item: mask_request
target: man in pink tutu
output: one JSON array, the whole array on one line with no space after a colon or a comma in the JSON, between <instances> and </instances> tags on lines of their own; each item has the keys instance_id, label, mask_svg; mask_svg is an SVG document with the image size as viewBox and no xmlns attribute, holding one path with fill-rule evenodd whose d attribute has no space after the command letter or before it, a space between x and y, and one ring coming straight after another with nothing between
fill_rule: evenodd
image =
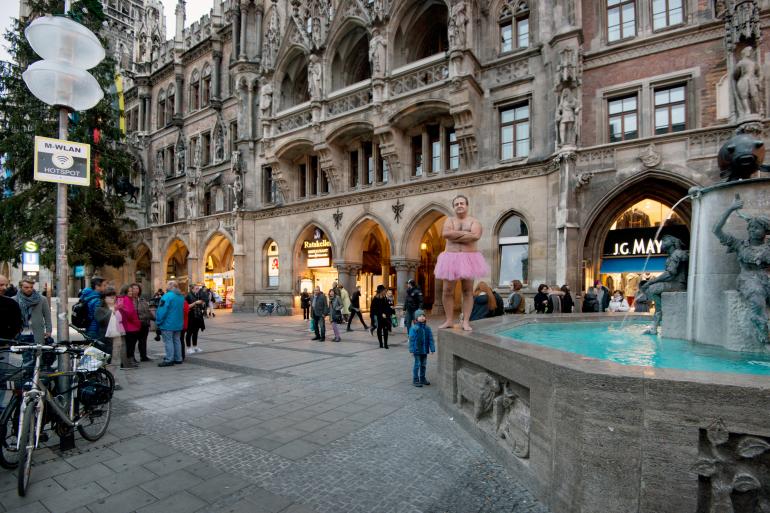
<instances>
[{"instance_id":1,"label":"man in pink tutu","mask_svg":"<svg viewBox=\"0 0 770 513\"><path fill-rule=\"evenodd\" d=\"M478 220L468 215L469 202L466 196L459 195L451 202L456 216L447 219L444 225L442 235L446 240L445 251L439 255L434 272L435 278L443 280L443 291L442 296L446 317L446 321L439 328L453 328L454 293L457 281L461 281L463 298L462 305L463 320L462 327L464 331L472 331L469 321L473 303L473 297L474 279L490 276L490 268L477 248L477 242L482 236L482 227Z\"/></svg>"}]
</instances>

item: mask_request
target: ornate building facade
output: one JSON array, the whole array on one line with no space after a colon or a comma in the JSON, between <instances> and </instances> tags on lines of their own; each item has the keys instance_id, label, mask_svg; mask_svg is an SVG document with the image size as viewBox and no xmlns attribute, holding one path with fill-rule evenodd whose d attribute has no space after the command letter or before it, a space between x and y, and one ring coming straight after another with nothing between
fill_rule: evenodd
<instances>
[{"instance_id":1,"label":"ornate building facade","mask_svg":"<svg viewBox=\"0 0 770 513\"><path fill-rule=\"evenodd\" d=\"M720 144L738 129L762 131L768 95L763 71L767 46L760 38L770 1L636 0L214 0L210 14L185 29L185 3L178 0L175 38L154 37L149 27L134 45L132 82L126 93L126 119L142 192L142 224L125 279L141 279L155 290L172 276L183 284L207 282L238 309L252 311L260 302L279 298L291 304L302 289L339 280L351 288L361 285L365 298L381 282L404 294L407 279L415 277L426 292L426 303L440 309L440 284L433 281L432 268L442 248L441 227L456 194L465 194L485 230L479 246L493 269L487 281L500 287L517 278L533 289L540 283L567 284L577 291L598 277L626 290L641 271L639 257L655 250L639 252L650 229L672 217L686 225L689 219L689 202L670 210L690 187L718 181L716 157ZM621 234L636 239L618 243Z\"/></svg>"}]
</instances>

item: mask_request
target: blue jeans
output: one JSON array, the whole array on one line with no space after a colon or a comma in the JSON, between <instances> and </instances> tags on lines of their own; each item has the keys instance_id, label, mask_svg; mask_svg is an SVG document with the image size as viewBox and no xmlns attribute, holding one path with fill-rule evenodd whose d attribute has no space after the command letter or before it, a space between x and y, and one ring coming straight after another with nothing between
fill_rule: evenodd
<instances>
[{"instance_id":1,"label":"blue jeans","mask_svg":"<svg viewBox=\"0 0 770 513\"><path fill-rule=\"evenodd\" d=\"M413 354L414 358L413 375L413 381L416 382L424 380L426 375L427 354Z\"/></svg>"},{"instance_id":2,"label":"blue jeans","mask_svg":"<svg viewBox=\"0 0 770 513\"><path fill-rule=\"evenodd\" d=\"M180 331L161 330L161 334L165 349L164 362L170 362L181 363L182 361Z\"/></svg>"}]
</instances>

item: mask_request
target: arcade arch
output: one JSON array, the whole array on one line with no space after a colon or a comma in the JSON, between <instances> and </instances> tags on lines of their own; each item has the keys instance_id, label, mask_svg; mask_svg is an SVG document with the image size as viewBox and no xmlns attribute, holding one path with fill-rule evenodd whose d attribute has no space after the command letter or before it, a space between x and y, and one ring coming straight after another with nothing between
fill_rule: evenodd
<instances>
[{"instance_id":1,"label":"arcade arch","mask_svg":"<svg viewBox=\"0 0 770 513\"><path fill-rule=\"evenodd\" d=\"M415 272L414 279L423 292L425 308L437 312L441 307L442 282L434 278L434 269L439 254L444 250L446 241L441 235L444 223L450 214L449 210L438 205L430 205L417 215L407 229L401 251L408 259L419 262Z\"/></svg>"},{"instance_id":2,"label":"arcade arch","mask_svg":"<svg viewBox=\"0 0 770 513\"><path fill-rule=\"evenodd\" d=\"M295 242L293 257L293 267L296 277L296 286L298 291L305 289L312 291L315 286L319 286L324 291L328 291L339 276L337 270L334 266L334 259L336 255L336 246L327 229L319 223L310 223L301 230Z\"/></svg>"},{"instance_id":3,"label":"arcade arch","mask_svg":"<svg viewBox=\"0 0 770 513\"><path fill-rule=\"evenodd\" d=\"M215 233L211 237L205 247L203 263L204 285L221 296L221 305L226 308L232 308L235 288L234 248L230 239L221 233Z\"/></svg>"},{"instance_id":4,"label":"arcade arch","mask_svg":"<svg viewBox=\"0 0 770 513\"><path fill-rule=\"evenodd\" d=\"M302 103L310 101L310 95L308 87L308 63L304 54L298 51L293 56L288 58L286 66L283 69L283 77L280 83L280 93L279 110L285 110Z\"/></svg>"},{"instance_id":5,"label":"arcade arch","mask_svg":"<svg viewBox=\"0 0 770 513\"><path fill-rule=\"evenodd\" d=\"M362 25L354 25L349 28L336 46L333 55L331 63L331 92L371 78L371 67L369 57L369 38L367 30Z\"/></svg>"},{"instance_id":6,"label":"arcade arch","mask_svg":"<svg viewBox=\"0 0 770 513\"><path fill-rule=\"evenodd\" d=\"M444 52L448 49L448 9L446 3L441 0L412 0L402 10L403 14L397 27L393 42L393 59L394 67L399 67L430 56Z\"/></svg>"},{"instance_id":7,"label":"arcade arch","mask_svg":"<svg viewBox=\"0 0 770 513\"><path fill-rule=\"evenodd\" d=\"M182 292L187 292L189 283L189 275L188 262L189 250L185 243L179 239L174 239L168 247L163 263L163 267L165 270L164 281L172 280L176 280Z\"/></svg>"},{"instance_id":8,"label":"arcade arch","mask_svg":"<svg viewBox=\"0 0 770 513\"><path fill-rule=\"evenodd\" d=\"M150 295L153 293L152 286L152 255L151 250L146 244L142 243L136 249L134 254L135 270L134 280L142 287L143 294Z\"/></svg>"}]
</instances>

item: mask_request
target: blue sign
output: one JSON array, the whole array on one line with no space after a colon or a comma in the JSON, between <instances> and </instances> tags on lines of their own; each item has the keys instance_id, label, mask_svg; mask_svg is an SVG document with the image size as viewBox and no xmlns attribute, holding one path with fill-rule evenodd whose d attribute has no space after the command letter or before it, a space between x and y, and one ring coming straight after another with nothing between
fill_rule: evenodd
<instances>
[{"instance_id":1,"label":"blue sign","mask_svg":"<svg viewBox=\"0 0 770 513\"><path fill-rule=\"evenodd\" d=\"M74 277L77 278L84 278L85 276L85 266L83 265L75 265L74 268Z\"/></svg>"},{"instance_id":2,"label":"blue sign","mask_svg":"<svg viewBox=\"0 0 770 513\"><path fill-rule=\"evenodd\" d=\"M39 272L39 252L26 252L26 251L22 253L22 268L23 272Z\"/></svg>"}]
</instances>

